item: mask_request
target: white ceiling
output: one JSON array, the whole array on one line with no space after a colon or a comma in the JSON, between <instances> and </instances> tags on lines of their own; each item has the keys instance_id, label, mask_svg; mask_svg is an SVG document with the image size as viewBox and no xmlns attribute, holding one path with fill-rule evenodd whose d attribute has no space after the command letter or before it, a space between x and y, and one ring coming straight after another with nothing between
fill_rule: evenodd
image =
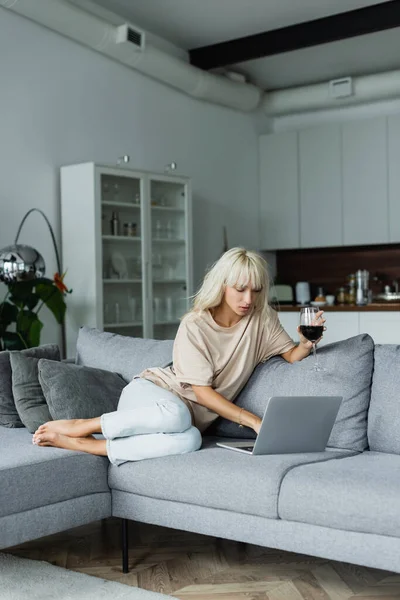
<instances>
[{"instance_id":1,"label":"white ceiling","mask_svg":"<svg viewBox=\"0 0 400 600\"><path fill-rule=\"evenodd\" d=\"M380 3L379 0L94 0L97 4L114 12L134 24L161 37L186 50L278 28ZM399 28L383 32L246 62L233 67L249 76L252 81L265 89L273 89L327 80L342 76L372 73L400 67L400 41Z\"/></svg>"}]
</instances>

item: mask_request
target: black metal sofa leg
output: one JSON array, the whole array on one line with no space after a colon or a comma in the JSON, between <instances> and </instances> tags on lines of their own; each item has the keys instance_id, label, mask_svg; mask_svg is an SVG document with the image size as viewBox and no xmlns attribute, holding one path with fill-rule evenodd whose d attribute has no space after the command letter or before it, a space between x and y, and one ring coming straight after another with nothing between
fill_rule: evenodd
<instances>
[{"instance_id":1,"label":"black metal sofa leg","mask_svg":"<svg viewBox=\"0 0 400 600\"><path fill-rule=\"evenodd\" d=\"M128 519L121 519L121 530L122 552L122 569L123 573L129 573L128 565L128 561L129 557L128 552Z\"/></svg>"}]
</instances>

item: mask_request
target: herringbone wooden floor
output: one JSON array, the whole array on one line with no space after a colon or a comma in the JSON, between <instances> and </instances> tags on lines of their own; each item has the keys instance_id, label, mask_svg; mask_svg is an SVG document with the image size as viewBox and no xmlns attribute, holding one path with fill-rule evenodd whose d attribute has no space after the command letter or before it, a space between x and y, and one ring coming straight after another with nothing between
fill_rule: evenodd
<instances>
[{"instance_id":1,"label":"herringbone wooden floor","mask_svg":"<svg viewBox=\"0 0 400 600\"><path fill-rule=\"evenodd\" d=\"M130 585L171 595L183 600L400 600L400 576L389 572L357 566L195 534L149 525L129 522L130 549L129 560L130 573L122 574L120 543L120 520L111 518L18 546L6 551L12 554L31 559L44 560L62 567Z\"/></svg>"}]
</instances>

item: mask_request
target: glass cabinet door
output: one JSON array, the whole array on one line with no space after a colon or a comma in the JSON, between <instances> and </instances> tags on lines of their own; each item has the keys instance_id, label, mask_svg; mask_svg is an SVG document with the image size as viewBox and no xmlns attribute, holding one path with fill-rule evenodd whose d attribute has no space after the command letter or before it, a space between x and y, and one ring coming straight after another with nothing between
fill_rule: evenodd
<instances>
[{"instance_id":1,"label":"glass cabinet door","mask_svg":"<svg viewBox=\"0 0 400 600\"><path fill-rule=\"evenodd\" d=\"M187 215L188 206L187 195L187 184L177 181L163 180L161 176L150 180L150 231L151 291L153 323L152 336L156 339L174 339L181 318L188 308L190 284L188 280L188 245L190 238Z\"/></svg>"},{"instance_id":2,"label":"glass cabinet door","mask_svg":"<svg viewBox=\"0 0 400 600\"><path fill-rule=\"evenodd\" d=\"M144 188L142 179L128 174L115 174L105 171L100 176L101 214L103 325L103 330L136 337L143 337L144 333L143 304L143 253L142 249L143 209Z\"/></svg>"}]
</instances>

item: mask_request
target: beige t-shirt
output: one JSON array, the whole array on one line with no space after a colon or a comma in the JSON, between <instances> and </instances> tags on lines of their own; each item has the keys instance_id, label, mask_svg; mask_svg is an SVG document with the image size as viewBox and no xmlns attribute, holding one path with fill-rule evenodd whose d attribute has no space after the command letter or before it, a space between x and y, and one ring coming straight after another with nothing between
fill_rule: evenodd
<instances>
[{"instance_id":1,"label":"beige t-shirt","mask_svg":"<svg viewBox=\"0 0 400 600\"><path fill-rule=\"evenodd\" d=\"M263 322L261 312L252 312L231 327L222 327L215 322L209 310L189 313L182 320L175 339L173 350L173 366L165 368L151 368L142 372L139 376L149 380L179 396L188 406L191 412L194 425L202 432L218 417L216 413L199 404L191 386L210 386L228 400L233 401L247 382L256 366L272 357L287 352L296 345L284 330L275 311L271 309L267 323Z\"/></svg>"}]
</instances>

